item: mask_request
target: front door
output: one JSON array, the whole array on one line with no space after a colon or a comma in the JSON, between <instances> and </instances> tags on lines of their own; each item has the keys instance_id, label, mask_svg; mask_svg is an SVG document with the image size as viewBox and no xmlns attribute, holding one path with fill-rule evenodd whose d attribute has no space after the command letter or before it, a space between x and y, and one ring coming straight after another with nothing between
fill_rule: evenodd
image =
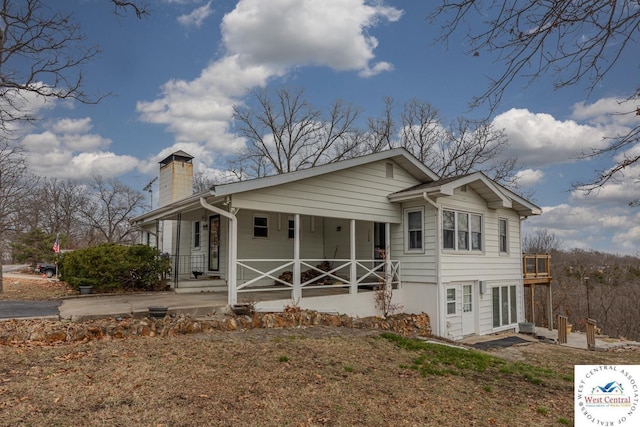
<instances>
[{"instance_id":1,"label":"front door","mask_svg":"<svg viewBox=\"0 0 640 427\"><path fill-rule=\"evenodd\" d=\"M220 238L220 215L214 215L209 217L209 262L208 269L211 271L219 271L220 261L220 252L219 248Z\"/></svg>"},{"instance_id":2,"label":"front door","mask_svg":"<svg viewBox=\"0 0 640 427\"><path fill-rule=\"evenodd\" d=\"M469 284L463 284L462 289L463 304L462 323L462 332L464 336L476 333L475 332L475 323L474 306L473 289L473 285Z\"/></svg>"}]
</instances>

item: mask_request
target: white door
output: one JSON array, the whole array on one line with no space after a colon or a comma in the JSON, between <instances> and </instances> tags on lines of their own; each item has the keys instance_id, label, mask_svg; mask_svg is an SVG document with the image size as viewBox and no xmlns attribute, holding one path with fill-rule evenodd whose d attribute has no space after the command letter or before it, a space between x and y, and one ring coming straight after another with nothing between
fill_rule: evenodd
<instances>
[{"instance_id":1,"label":"white door","mask_svg":"<svg viewBox=\"0 0 640 427\"><path fill-rule=\"evenodd\" d=\"M463 304L462 305L463 309L462 316L462 332L464 336L476 333L475 332L475 319L474 310L473 287L471 284L464 284L462 287Z\"/></svg>"}]
</instances>

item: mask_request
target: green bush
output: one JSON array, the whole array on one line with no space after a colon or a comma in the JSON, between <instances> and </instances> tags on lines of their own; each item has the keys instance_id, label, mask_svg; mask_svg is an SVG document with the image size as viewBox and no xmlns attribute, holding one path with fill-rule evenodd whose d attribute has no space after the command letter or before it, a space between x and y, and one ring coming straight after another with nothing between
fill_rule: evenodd
<instances>
[{"instance_id":1,"label":"green bush","mask_svg":"<svg viewBox=\"0 0 640 427\"><path fill-rule=\"evenodd\" d=\"M97 246L77 250L64 254L59 261L59 266L62 279L77 290L79 286L90 285L94 287L94 292L110 292L120 290L130 291L135 290L144 290L149 291L166 289L166 282L163 278L170 267L168 257L162 257L158 249L143 245L126 246L114 244L102 244Z\"/></svg>"}]
</instances>

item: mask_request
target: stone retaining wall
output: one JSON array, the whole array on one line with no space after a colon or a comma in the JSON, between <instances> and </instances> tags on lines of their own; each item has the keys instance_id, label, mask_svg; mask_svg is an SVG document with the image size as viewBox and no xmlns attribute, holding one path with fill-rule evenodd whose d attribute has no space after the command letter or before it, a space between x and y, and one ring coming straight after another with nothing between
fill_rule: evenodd
<instances>
[{"instance_id":1,"label":"stone retaining wall","mask_svg":"<svg viewBox=\"0 0 640 427\"><path fill-rule=\"evenodd\" d=\"M181 315L159 319L149 318L138 319L134 318L95 320L77 323L68 321L24 320L14 320L3 322L0 328L0 345L20 345L26 343L38 345L49 345L58 343L86 341L97 339L125 338L138 336L161 337L195 333L204 333L212 331L233 331L260 328L286 328L323 326L381 330L393 332L405 336L429 336L431 332L429 316L424 313L418 315L402 314L391 316L385 319L379 317L353 318L343 315L324 314L312 311L296 311L280 313L259 313L243 316L226 316L204 320L193 319L187 316Z\"/></svg>"}]
</instances>

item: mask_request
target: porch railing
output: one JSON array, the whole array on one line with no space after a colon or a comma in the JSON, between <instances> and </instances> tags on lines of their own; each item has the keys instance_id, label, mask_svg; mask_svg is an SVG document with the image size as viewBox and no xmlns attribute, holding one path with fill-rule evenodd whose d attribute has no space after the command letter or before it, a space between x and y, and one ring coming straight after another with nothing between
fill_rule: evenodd
<instances>
[{"instance_id":1,"label":"porch railing","mask_svg":"<svg viewBox=\"0 0 640 427\"><path fill-rule=\"evenodd\" d=\"M389 262L390 268L387 273L385 261L377 260L366 260L336 259L332 260L312 259L305 259L300 261L300 288L305 289L332 288L358 287L376 287L389 279L394 288L398 288L400 284L400 261L393 260ZM236 289L241 292L293 290L293 274L295 261L291 259L243 259L237 261L239 283Z\"/></svg>"},{"instance_id":2,"label":"porch railing","mask_svg":"<svg viewBox=\"0 0 640 427\"><path fill-rule=\"evenodd\" d=\"M178 258L178 267L177 271L179 279L180 278L188 277L192 276L194 271L199 272L204 272L205 264L205 254L194 254L192 255L180 255ZM175 271L176 265L176 258L175 254L170 256L171 262L172 275Z\"/></svg>"}]
</instances>

